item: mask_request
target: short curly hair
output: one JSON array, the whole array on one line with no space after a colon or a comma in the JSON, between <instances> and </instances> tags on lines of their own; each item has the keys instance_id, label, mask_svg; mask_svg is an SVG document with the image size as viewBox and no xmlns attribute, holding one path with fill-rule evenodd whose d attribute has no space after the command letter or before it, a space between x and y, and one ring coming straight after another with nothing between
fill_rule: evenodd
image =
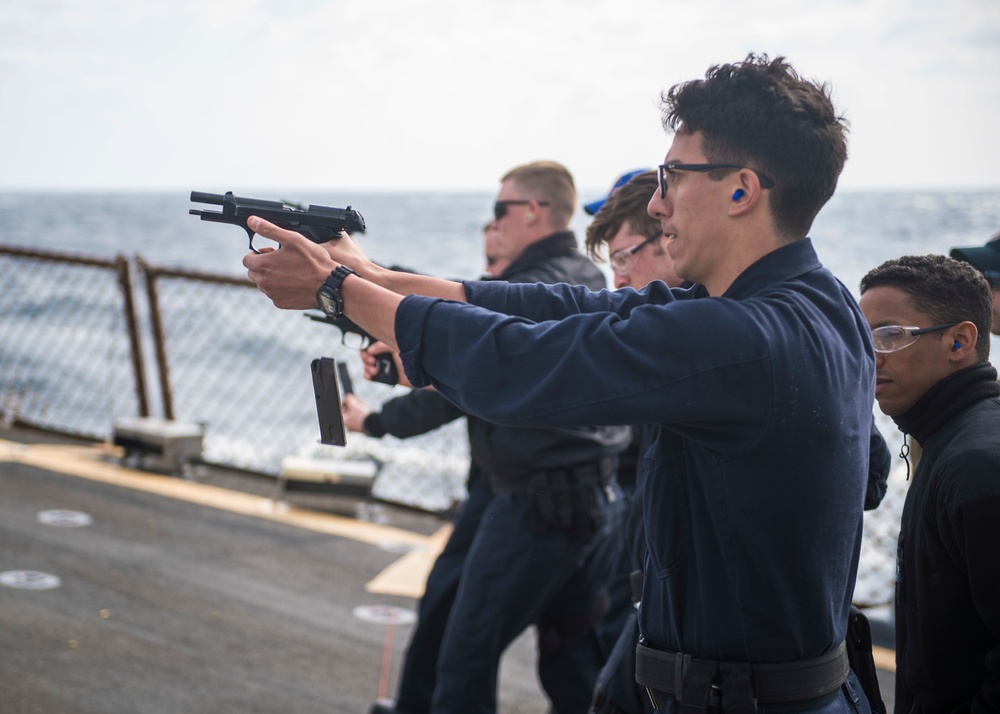
<instances>
[{"instance_id":1,"label":"short curly hair","mask_svg":"<svg viewBox=\"0 0 1000 714\"><path fill-rule=\"evenodd\" d=\"M847 121L834 110L829 86L801 79L783 56L769 61L768 56L750 53L743 62L712 66L704 78L675 85L661 96L664 129L680 133L702 133L702 150L709 162L735 164L752 168L774 181L774 187L769 189L772 214L778 231L788 240L806 237L817 214L833 194L847 158Z\"/></svg>"},{"instance_id":2,"label":"short curly hair","mask_svg":"<svg viewBox=\"0 0 1000 714\"><path fill-rule=\"evenodd\" d=\"M941 255L924 255L919 256L905 256L887 261L870 271L861 279L860 290L862 295L869 290L879 286L896 288L908 294L917 310L924 313L936 324L967 321L973 322L978 330L976 353L984 361L990 358L990 329L992 321L992 294L989 284L983 275L970 264Z\"/></svg>"}]
</instances>

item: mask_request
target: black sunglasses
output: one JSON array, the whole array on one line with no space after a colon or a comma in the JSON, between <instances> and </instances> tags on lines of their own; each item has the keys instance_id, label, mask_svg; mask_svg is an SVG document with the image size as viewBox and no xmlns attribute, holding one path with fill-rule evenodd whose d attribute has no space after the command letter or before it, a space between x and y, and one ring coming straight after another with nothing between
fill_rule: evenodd
<instances>
[{"instance_id":1,"label":"black sunglasses","mask_svg":"<svg viewBox=\"0 0 1000 714\"><path fill-rule=\"evenodd\" d=\"M992 288L1000 288L1000 271L988 270L983 271L983 275L987 280Z\"/></svg>"},{"instance_id":2,"label":"black sunglasses","mask_svg":"<svg viewBox=\"0 0 1000 714\"><path fill-rule=\"evenodd\" d=\"M519 200L499 200L494 203L494 220L501 220L507 213L507 207L511 205L529 205L533 200L521 199ZM537 205L545 206L549 205L549 201L536 201Z\"/></svg>"},{"instance_id":3,"label":"black sunglasses","mask_svg":"<svg viewBox=\"0 0 1000 714\"><path fill-rule=\"evenodd\" d=\"M740 165L720 163L687 164L674 162L658 166L657 178L661 198L665 198L667 190L667 178L670 173L677 171L684 171L707 172L726 169L733 170L748 168ZM756 174L762 188L769 189L774 187L774 183L771 179L754 169L750 169Z\"/></svg>"}]
</instances>

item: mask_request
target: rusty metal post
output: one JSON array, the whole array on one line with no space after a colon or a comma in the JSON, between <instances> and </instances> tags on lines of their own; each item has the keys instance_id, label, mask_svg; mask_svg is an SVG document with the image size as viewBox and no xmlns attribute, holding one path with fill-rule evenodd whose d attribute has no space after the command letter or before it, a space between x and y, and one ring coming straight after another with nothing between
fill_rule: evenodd
<instances>
[{"instance_id":1,"label":"rusty metal post","mask_svg":"<svg viewBox=\"0 0 1000 714\"><path fill-rule=\"evenodd\" d=\"M128 259L120 253L116 258L116 269L118 276L119 286L123 294L125 318L129 336L131 356L136 387L136 392L139 416L148 417L150 414L146 380L137 315L131 280L131 274Z\"/></svg>"},{"instance_id":2,"label":"rusty metal post","mask_svg":"<svg viewBox=\"0 0 1000 714\"><path fill-rule=\"evenodd\" d=\"M170 420L174 419L173 409L164 333L156 287L157 270L144 261L141 257L137 257L138 268L144 275L150 313L150 319L159 376L163 406L164 418Z\"/></svg>"}]
</instances>

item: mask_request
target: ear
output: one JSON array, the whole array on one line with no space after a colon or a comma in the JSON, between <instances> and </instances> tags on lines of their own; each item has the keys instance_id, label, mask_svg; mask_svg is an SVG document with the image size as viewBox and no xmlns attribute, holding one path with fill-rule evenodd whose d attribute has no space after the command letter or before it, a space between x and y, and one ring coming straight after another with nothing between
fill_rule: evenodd
<instances>
[{"instance_id":1,"label":"ear","mask_svg":"<svg viewBox=\"0 0 1000 714\"><path fill-rule=\"evenodd\" d=\"M732 175L732 180L726 182L728 189L728 198L729 202L728 215L733 216L742 215L749 212L761 199L762 188L756 175L750 169L743 169Z\"/></svg>"},{"instance_id":2,"label":"ear","mask_svg":"<svg viewBox=\"0 0 1000 714\"><path fill-rule=\"evenodd\" d=\"M546 215L541 211L544 207L536 200L532 199L527 208L525 219L531 224L543 219Z\"/></svg>"},{"instance_id":3,"label":"ear","mask_svg":"<svg viewBox=\"0 0 1000 714\"><path fill-rule=\"evenodd\" d=\"M970 321L964 321L952 329L951 348L949 355L950 360L954 362L965 362L971 355L977 362L979 359L976 350L976 345L978 337L978 330L974 323Z\"/></svg>"}]
</instances>

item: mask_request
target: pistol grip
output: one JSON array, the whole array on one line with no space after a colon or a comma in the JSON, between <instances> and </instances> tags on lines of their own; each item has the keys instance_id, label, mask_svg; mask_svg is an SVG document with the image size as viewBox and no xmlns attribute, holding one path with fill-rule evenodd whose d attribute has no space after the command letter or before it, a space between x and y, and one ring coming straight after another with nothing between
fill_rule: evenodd
<instances>
[{"instance_id":1,"label":"pistol grip","mask_svg":"<svg viewBox=\"0 0 1000 714\"><path fill-rule=\"evenodd\" d=\"M374 381L391 385L396 385L399 381L398 371L391 355L386 353L376 355L376 360L377 374L371 379Z\"/></svg>"}]
</instances>

